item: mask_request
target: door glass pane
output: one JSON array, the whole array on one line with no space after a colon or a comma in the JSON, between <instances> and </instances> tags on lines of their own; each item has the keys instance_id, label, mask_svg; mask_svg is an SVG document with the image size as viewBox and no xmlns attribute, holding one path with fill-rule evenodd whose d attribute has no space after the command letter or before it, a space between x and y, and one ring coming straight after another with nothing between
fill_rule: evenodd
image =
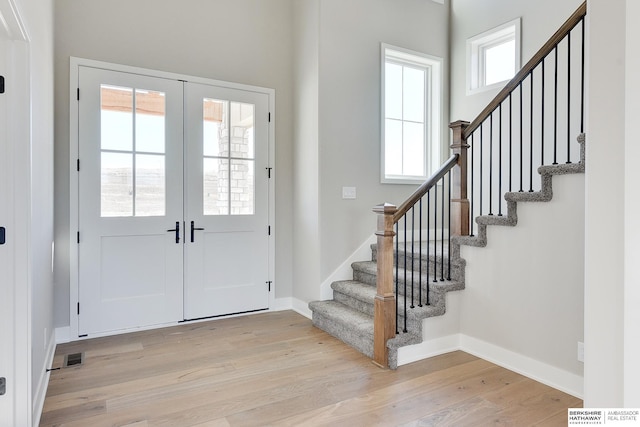
<instances>
[{"instance_id":1,"label":"door glass pane","mask_svg":"<svg viewBox=\"0 0 640 427\"><path fill-rule=\"evenodd\" d=\"M203 215L228 215L229 196L229 183L228 176L229 163L228 159L212 158L203 158Z\"/></svg>"},{"instance_id":2,"label":"door glass pane","mask_svg":"<svg viewBox=\"0 0 640 427\"><path fill-rule=\"evenodd\" d=\"M231 215L250 215L254 214L254 160L231 160Z\"/></svg>"},{"instance_id":3,"label":"door glass pane","mask_svg":"<svg viewBox=\"0 0 640 427\"><path fill-rule=\"evenodd\" d=\"M204 98L203 103L203 154L206 156L228 156L229 152L229 141L228 118L229 102L220 100L208 99Z\"/></svg>"},{"instance_id":4,"label":"door glass pane","mask_svg":"<svg viewBox=\"0 0 640 427\"><path fill-rule=\"evenodd\" d=\"M132 154L124 153L113 153L103 152L101 155L101 217L133 216L133 158Z\"/></svg>"},{"instance_id":5,"label":"door glass pane","mask_svg":"<svg viewBox=\"0 0 640 427\"><path fill-rule=\"evenodd\" d=\"M135 132L136 138L136 152L165 153L165 94L160 92L141 90L137 89L135 98L136 112Z\"/></svg>"},{"instance_id":6,"label":"door glass pane","mask_svg":"<svg viewBox=\"0 0 640 427\"><path fill-rule=\"evenodd\" d=\"M242 103L231 102L231 136L231 151L230 156L233 158L254 158L254 105Z\"/></svg>"},{"instance_id":7,"label":"door glass pane","mask_svg":"<svg viewBox=\"0 0 640 427\"><path fill-rule=\"evenodd\" d=\"M133 89L106 85L101 85L101 148L104 150L116 150L131 151L133 147Z\"/></svg>"},{"instance_id":8,"label":"door glass pane","mask_svg":"<svg viewBox=\"0 0 640 427\"><path fill-rule=\"evenodd\" d=\"M144 155L136 154L136 161L135 210L135 216L165 216L165 155Z\"/></svg>"}]
</instances>

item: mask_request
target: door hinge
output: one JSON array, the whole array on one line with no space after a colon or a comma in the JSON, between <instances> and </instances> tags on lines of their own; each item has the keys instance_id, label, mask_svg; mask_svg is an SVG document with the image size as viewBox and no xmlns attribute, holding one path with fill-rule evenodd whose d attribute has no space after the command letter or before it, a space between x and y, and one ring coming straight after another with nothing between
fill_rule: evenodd
<instances>
[{"instance_id":1,"label":"door hinge","mask_svg":"<svg viewBox=\"0 0 640 427\"><path fill-rule=\"evenodd\" d=\"M79 316L80 312L80 304L78 301L77 306L77 313Z\"/></svg>"},{"instance_id":2,"label":"door hinge","mask_svg":"<svg viewBox=\"0 0 640 427\"><path fill-rule=\"evenodd\" d=\"M271 289L272 281L268 281L266 282L268 285L268 292L271 292Z\"/></svg>"},{"instance_id":3,"label":"door hinge","mask_svg":"<svg viewBox=\"0 0 640 427\"><path fill-rule=\"evenodd\" d=\"M77 88L77 99L79 102L80 98L80 90L81 89Z\"/></svg>"},{"instance_id":4,"label":"door hinge","mask_svg":"<svg viewBox=\"0 0 640 427\"><path fill-rule=\"evenodd\" d=\"M271 120L271 114L269 111L268 116L268 121L270 124Z\"/></svg>"},{"instance_id":5,"label":"door hinge","mask_svg":"<svg viewBox=\"0 0 640 427\"><path fill-rule=\"evenodd\" d=\"M80 169L80 159L77 159L77 170L79 173Z\"/></svg>"},{"instance_id":6,"label":"door hinge","mask_svg":"<svg viewBox=\"0 0 640 427\"><path fill-rule=\"evenodd\" d=\"M268 234L270 237L271 233L271 227L269 224L268 229Z\"/></svg>"},{"instance_id":7,"label":"door hinge","mask_svg":"<svg viewBox=\"0 0 640 427\"><path fill-rule=\"evenodd\" d=\"M268 177L270 180L271 176L271 172L273 168L269 167L266 168L266 169L268 173Z\"/></svg>"},{"instance_id":8,"label":"door hinge","mask_svg":"<svg viewBox=\"0 0 640 427\"><path fill-rule=\"evenodd\" d=\"M1 228L0 226L0 245L2 245L6 244L6 229L3 225Z\"/></svg>"},{"instance_id":9,"label":"door hinge","mask_svg":"<svg viewBox=\"0 0 640 427\"><path fill-rule=\"evenodd\" d=\"M6 394L6 378L4 377L0 377L0 396Z\"/></svg>"},{"instance_id":10,"label":"door hinge","mask_svg":"<svg viewBox=\"0 0 640 427\"><path fill-rule=\"evenodd\" d=\"M5 78L4 76L0 76L0 94L4 94L5 92Z\"/></svg>"},{"instance_id":11,"label":"door hinge","mask_svg":"<svg viewBox=\"0 0 640 427\"><path fill-rule=\"evenodd\" d=\"M77 242L79 245L80 241L80 233L78 230L77 235Z\"/></svg>"}]
</instances>

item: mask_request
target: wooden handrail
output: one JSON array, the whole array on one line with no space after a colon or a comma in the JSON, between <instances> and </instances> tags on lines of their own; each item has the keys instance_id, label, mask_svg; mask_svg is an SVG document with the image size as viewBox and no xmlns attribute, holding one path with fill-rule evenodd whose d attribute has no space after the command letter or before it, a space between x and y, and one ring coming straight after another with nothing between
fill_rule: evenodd
<instances>
[{"instance_id":1,"label":"wooden handrail","mask_svg":"<svg viewBox=\"0 0 640 427\"><path fill-rule=\"evenodd\" d=\"M586 15L587 9L587 5L585 1L567 20L560 28L542 47L513 78L482 111L478 116L464 131L463 136L465 140L484 122L499 105L506 100L510 93L520 85L526 78L564 38Z\"/></svg>"},{"instance_id":2,"label":"wooden handrail","mask_svg":"<svg viewBox=\"0 0 640 427\"><path fill-rule=\"evenodd\" d=\"M457 164L459 155L458 154L454 154L426 181L397 209L393 216L394 224L398 222L431 188L435 186L440 179L444 176Z\"/></svg>"}]
</instances>

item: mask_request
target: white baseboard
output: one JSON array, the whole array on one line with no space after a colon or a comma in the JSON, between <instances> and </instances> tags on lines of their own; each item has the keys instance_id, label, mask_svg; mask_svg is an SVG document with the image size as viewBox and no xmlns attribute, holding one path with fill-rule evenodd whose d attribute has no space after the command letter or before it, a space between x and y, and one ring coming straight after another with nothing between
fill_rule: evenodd
<instances>
[{"instance_id":1,"label":"white baseboard","mask_svg":"<svg viewBox=\"0 0 640 427\"><path fill-rule=\"evenodd\" d=\"M56 344L60 344L67 343L71 341L70 336L70 328L71 327L67 326L65 327L61 327L55 328L55 342Z\"/></svg>"},{"instance_id":2,"label":"white baseboard","mask_svg":"<svg viewBox=\"0 0 640 427\"><path fill-rule=\"evenodd\" d=\"M583 398L584 381L583 377L500 347L460 333L460 350L464 351L525 376L579 398Z\"/></svg>"},{"instance_id":3,"label":"white baseboard","mask_svg":"<svg viewBox=\"0 0 640 427\"><path fill-rule=\"evenodd\" d=\"M404 365L424 359L455 351L460 349L459 334L454 334L452 335L446 336L425 341L421 343L409 346L398 348L398 366Z\"/></svg>"},{"instance_id":4,"label":"white baseboard","mask_svg":"<svg viewBox=\"0 0 640 427\"><path fill-rule=\"evenodd\" d=\"M56 347L56 342L53 335L48 339L48 347L46 350L46 355L44 365L40 370L40 376L34 398L32 410L34 425L39 425L43 409L48 386L50 376L50 372L48 370L52 365Z\"/></svg>"},{"instance_id":5,"label":"white baseboard","mask_svg":"<svg viewBox=\"0 0 640 427\"><path fill-rule=\"evenodd\" d=\"M463 351L515 372L581 399L583 398L584 381L583 377L500 347L463 334L454 334L447 336L425 341L419 344L400 348L398 352L398 366L457 350Z\"/></svg>"},{"instance_id":6,"label":"white baseboard","mask_svg":"<svg viewBox=\"0 0 640 427\"><path fill-rule=\"evenodd\" d=\"M293 303L291 309L292 309L296 312L309 319L313 318L312 317L312 313L310 309L308 308L308 304L296 298L293 298L292 301Z\"/></svg>"},{"instance_id":7,"label":"white baseboard","mask_svg":"<svg viewBox=\"0 0 640 427\"><path fill-rule=\"evenodd\" d=\"M336 281L343 280L350 280L353 276L353 271L350 265L354 262L371 260L371 244L376 243L376 236L372 233L370 237L364 242L330 275L325 279L321 285L321 300L329 300L333 298L333 292L331 288L331 284Z\"/></svg>"},{"instance_id":8,"label":"white baseboard","mask_svg":"<svg viewBox=\"0 0 640 427\"><path fill-rule=\"evenodd\" d=\"M291 310L293 306L293 298L289 297L285 298L277 298L272 300L272 304L270 310L268 311L278 311Z\"/></svg>"}]
</instances>

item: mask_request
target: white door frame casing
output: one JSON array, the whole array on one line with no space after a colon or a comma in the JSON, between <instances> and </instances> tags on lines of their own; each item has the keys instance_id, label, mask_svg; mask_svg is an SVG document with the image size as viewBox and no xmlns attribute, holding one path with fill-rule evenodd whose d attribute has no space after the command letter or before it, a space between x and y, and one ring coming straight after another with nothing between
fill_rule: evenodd
<instances>
[{"instance_id":1,"label":"white door frame casing","mask_svg":"<svg viewBox=\"0 0 640 427\"><path fill-rule=\"evenodd\" d=\"M70 237L69 241L70 273L70 283L69 340L73 341L84 338L78 336L79 328L79 317L77 311L79 288L79 250L77 240L75 235L79 226L79 175L76 170L77 161L79 157L79 137L78 132L79 114L77 98L78 94L78 85L79 67L84 66L149 76L218 86L266 94L269 98L269 110L271 119L269 126L269 167L275 169L275 90L266 88L185 75L80 58L70 57L70 84L69 88L70 110L70 164L72 169L70 176ZM269 242L269 263L268 280L274 282L275 250L275 185L275 176L272 172L269 184L269 221L271 225L271 238ZM269 295L270 307L275 307L275 282ZM148 328L137 328L132 330L140 330ZM97 334L91 337L101 336Z\"/></svg>"},{"instance_id":2,"label":"white door frame casing","mask_svg":"<svg viewBox=\"0 0 640 427\"><path fill-rule=\"evenodd\" d=\"M5 395L0 397L0 426L32 425L34 417L32 386L31 327L30 225L31 221L30 186L31 165L30 160L31 143L30 102L30 47L25 25L13 0L0 0L0 40L3 45L0 52L6 60L6 67L2 72L5 78L5 101L10 104L0 122L6 131L0 148L7 156L8 166L3 174L0 170L1 179L6 179L9 194L0 194L3 200L9 201L5 226L7 230L7 243L2 248L7 251L9 263L2 266L9 271L5 277L10 279L2 284L9 303L3 305L0 317L0 331L6 351L0 353L1 377L7 378L7 390Z\"/></svg>"}]
</instances>

